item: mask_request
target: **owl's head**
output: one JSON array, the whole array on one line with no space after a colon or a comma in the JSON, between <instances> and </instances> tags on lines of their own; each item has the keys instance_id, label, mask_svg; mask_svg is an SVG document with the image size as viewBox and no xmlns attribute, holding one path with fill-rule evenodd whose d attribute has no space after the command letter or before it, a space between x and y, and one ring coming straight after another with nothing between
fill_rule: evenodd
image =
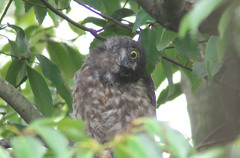
<instances>
[{"instance_id":1,"label":"owl's head","mask_svg":"<svg viewBox=\"0 0 240 158\"><path fill-rule=\"evenodd\" d=\"M103 77L101 78L107 82L117 82L135 82L143 76L145 72L146 62L146 57L144 48L140 43L133 40L129 37L125 36L116 36L118 37L113 37L106 40L103 45L99 46L99 47L92 51L90 55L94 60L95 65L100 73L100 77L101 75Z\"/></svg>"}]
</instances>

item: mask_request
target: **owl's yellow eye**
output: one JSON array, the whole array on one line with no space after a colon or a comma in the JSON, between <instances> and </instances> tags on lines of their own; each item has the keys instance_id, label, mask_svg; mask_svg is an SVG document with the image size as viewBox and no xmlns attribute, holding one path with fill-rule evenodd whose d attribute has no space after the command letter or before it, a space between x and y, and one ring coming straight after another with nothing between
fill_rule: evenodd
<instances>
[{"instance_id":1,"label":"owl's yellow eye","mask_svg":"<svg viewBox=\"0 0 240 158\"><path fill-rule=\"evenodd\" d=\"M134 60L137 59L138 55L138 54L134 49L132 52L131 50L129 57L130 55L130 58Z\"/></svg>"}]
</instances>

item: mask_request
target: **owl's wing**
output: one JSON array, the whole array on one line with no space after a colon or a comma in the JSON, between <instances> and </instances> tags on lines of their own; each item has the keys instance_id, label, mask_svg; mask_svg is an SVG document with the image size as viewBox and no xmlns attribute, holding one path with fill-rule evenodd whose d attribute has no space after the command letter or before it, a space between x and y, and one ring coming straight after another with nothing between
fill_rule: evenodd
<instances>
[{"instance_id":1,"label":"owl's wing","mask_svg":"<svg viewBox=\"0 0 240 158\"><path fill-rule=\"evenodd\" d=\"M148 77L145 77L145 80L144 78L146 86L148 91L148 95L151 101L152 105L156 108L157 103L156 102L155 89L155 85L151 77L150 76L146 76Z\"/></svg>"}]
</instances>

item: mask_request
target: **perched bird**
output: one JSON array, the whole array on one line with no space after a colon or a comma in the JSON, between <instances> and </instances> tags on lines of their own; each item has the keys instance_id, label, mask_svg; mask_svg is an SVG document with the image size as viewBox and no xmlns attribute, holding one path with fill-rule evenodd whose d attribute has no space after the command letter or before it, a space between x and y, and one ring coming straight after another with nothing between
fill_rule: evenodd
<instances>
[{"instance_id":1,"label":"perched bird","mask_svg":"<svg viewBox=\"0 0 240 158\"><path fill-rule=\"evenodd\" d=\"M102 45L91 51L89 56L85 61L80 70L75 74L75 86L73 92L73 117L85 120L87 124L86 130L89 135L100 143L105 143L112 140L115 135L124 131L132 120L142 116L150 117L155 116L156 105L154 84L150 76L146 75L145 71L146 65L146 57L144 47L139 43L126 36L118 36L107 39Z\"/></svg>"}]
</instances>

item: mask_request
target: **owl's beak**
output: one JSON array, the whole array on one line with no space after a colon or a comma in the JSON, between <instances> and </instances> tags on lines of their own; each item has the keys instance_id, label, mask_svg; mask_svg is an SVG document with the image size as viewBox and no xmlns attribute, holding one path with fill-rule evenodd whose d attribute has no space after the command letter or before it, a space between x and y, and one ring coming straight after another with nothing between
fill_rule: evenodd
<instances>
[{"instance_id":1,"label":"owl's beak","mask_svg":"<svg viewBox=\"0 0 240 158\"><path fill-rule=\"evenodd\" d=\"M121 61L120 65L123 67L128 68L132 67L129 65L131 65L127 58L125 58Z\"/></svg>"}]
</instances>

